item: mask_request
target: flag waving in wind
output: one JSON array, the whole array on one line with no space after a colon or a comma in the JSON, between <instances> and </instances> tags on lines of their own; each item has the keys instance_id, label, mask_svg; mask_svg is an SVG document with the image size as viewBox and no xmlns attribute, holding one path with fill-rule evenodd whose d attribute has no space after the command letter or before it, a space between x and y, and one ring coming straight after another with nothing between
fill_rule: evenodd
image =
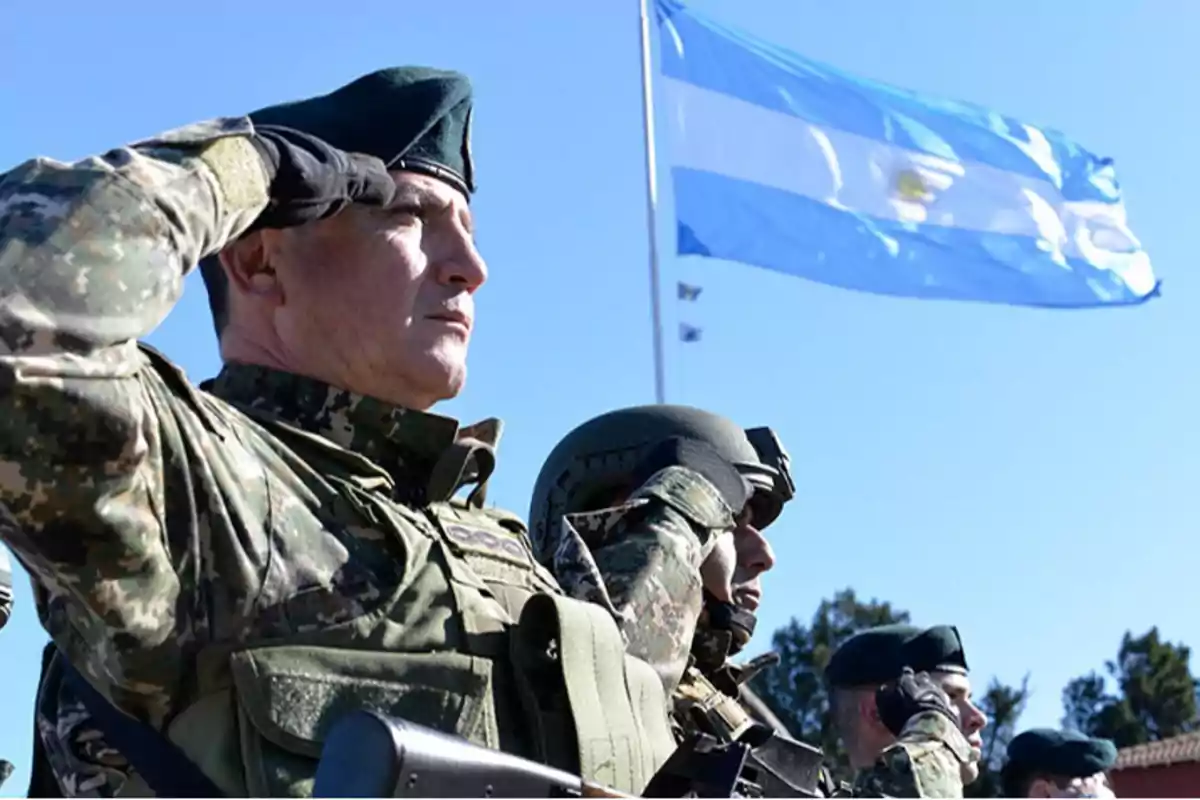
<instances>
[{"instance_id":1,"label":"flag waving in wind","mask_svg":"<svg viewBox=\"0 0 1200 800\"><path fill-rule=\"evenodd\" d=\"M717 25L674 0L656 0L667 133L665 157L672 164L678 252L745 263L835 286L881 294L1063 308L1134 304L1156 295L1158 286L1148 256L1129 228L1112 164L1055 131L1029 125L976 106L933 98L855 77Z\"/></svg>"}]
</instances>

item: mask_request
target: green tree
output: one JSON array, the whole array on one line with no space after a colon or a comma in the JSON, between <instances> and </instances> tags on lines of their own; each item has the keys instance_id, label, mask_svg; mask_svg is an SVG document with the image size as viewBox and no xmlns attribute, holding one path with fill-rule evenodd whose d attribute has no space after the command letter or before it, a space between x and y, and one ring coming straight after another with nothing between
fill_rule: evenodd
<instances>
[{"instance_id":1,"label":"green tree","mask_svg":"<svg viewBox=\"0 0 1200 800\"><path fill-rule=\"evenodd\" d=\"M1063 690L1064 726L1095 736L1112 739L1118 748L1168 738L1200 728L1197 712L1197 691L1200 686L1190 671L1190 648L1163 640L1155 627L1135 638L1129 631L1124 635L1115 660L1106 663L1107 678L1095 672L1072 680ZM1114 683L1116 691L1108 692L1108 679Z\"/></svg>"},{"instance_id":2,"label":"green tree","mask_svg":"<svg viewBox=\"0 0 1200 800\"><path fill-rule=\"evenodd\" d=\"M830 718L829 701L822 676L831 655L841 643L858 631L880 625L909 622L909 612L895 609L889 603L873 600L861 602L851 588L836 593L833 599L823 600L807 627L794 618L772 635L772 649L780 655L780 661L753 678L750 686L796 738L821 747L825 752L828 764L840 779L849 778L849 762L838 740Z\"/></svg>"},{"instance_id":3,"label":"green tree","mask_svg":"<svg viewBox=\"0 0 1200 800\"><path fill-rule=\"evenodd\" d=\"M1004 762L1008 745L1018 730L1017 726L1030 694L1027 673L1018 687L1010 686L993 677L986 691L976 697L976 703L988 718L988 724L982 733L983 745L979 778L965 788L965 796L978 798L1003 796L1000 780L1000 770Z\"/></svg>"}]
</instances>

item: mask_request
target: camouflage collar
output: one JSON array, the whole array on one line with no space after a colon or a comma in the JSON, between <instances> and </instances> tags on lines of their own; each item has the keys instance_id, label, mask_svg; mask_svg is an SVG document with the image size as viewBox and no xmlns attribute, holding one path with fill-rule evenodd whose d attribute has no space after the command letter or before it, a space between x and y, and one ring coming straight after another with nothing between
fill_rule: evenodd
<instances>
[{"instance_id":1,"label":"camouflage collar","mask_svg":"<svg viewBox=\"0 0 1200 800\"><path fill-rule=\"evenodd\" d=\"M334 387L316 379L254 365L231 363L225 365L218 376L201 387L258 418L266 417L320 436L373 462L393 477L407 480L426 478L433 470L439 458L458 439L459 425L453 418L407 409Z\"/></svg>"}]
</instances>

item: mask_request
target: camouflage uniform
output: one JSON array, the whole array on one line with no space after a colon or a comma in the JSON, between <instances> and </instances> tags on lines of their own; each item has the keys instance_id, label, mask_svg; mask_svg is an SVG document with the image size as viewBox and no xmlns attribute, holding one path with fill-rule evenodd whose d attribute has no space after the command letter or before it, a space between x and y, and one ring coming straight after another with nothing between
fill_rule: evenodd
<instances>
[{"instance_id":1,"label":"camouflage uniform","mask_svg":"<svg viewBox=\"0 0 1200 800\"><path fill-rule=\"evenodd\" d=\"M553 689L522 684L523 671L510 665L510 634L527 596L559 594L553 578L536 565L511 519L450 498L457 485L436 476L489 472L494 457L486 444L465 441L453 419L398 408L299 376L248 365L227 364L209 392L198 391L162 356L136 343L172 309L191 266L242 234L268 203L261 158L245 137L254 129L248 118L229 118L189 127L71 165L38 158L0 177L0 401L6 424L0 434L0 500L15 519L0 532L43 590L38 615L62 654L114 705L166 735L227 794L307 794L320 742L331 721L348 708L376 708L492 746L537 758L544 753L516 699ZM677 581L673 563L623 541L663 543L692 574L725 518L692 479L668 471L649 482L631 511L608 528L623 560L642 559L644 588L631 587L626 612L653 619L649 611ZM680 658L667 646L655 670L671 671ZM612 783L599 765L588 778Z\"/></svg>"},{"instance_id":2,"label":"camouflage uniform","mask_svg":"<svg viewBox=\"0 0 1200 800\"><path fill-rule=\"evenodd\" d=\"M853 797L940 798L956 798L964 796L961 766L971 760L970 748L961 732L947 716L933 712L926 712L914 716L907 724L898 741L884 749L872 766L858 771L854 779L851 791Z\"/></svg>"}]
</instances>

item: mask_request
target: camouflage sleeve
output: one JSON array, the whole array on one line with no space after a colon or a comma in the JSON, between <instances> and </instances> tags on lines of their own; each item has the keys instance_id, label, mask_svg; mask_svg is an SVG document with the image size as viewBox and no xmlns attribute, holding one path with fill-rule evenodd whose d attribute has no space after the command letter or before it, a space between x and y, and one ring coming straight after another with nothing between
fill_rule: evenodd
<instances>
[{"instance_id":1,"label":"camouflage sleeve","mask_svg":"<svg viewBox=\"0 0 1200 800\"><path fill-rule=\"evenodd\" d=\"M860 771L854 781L854 797L880 797L913 798L918 797L963 798L963 784L961 768L971 757L971 749L962 733L951 720L938 712L926 712L913 716L897 741L883 751L872 767Z\"/></svg>"},{"instance_id":2,"label":"camouflage sleeve","mask_svg":"<svg viewBox=\"0 0 1200 800\"><path fill-rule=\"evenodd\" d=\"M669 695L678 684L686 667L703 600L699 566L715 544L718 534L733 527L733 514L714 487L700 475L683 467L670 467L655 474L622 505L600 511L569 515L565 521L584 541L604 586L603 594L616 615L629 653L649 663L659 674Z\"/></svg>"},{"instance_id":3,"label":"camouflage sleeve","mask_svg":"<svg viewBox=\"0 0 1200 800\"><path fill-rule=\"evenodd\" d=\"M69 165L45 159L29 160L0 177L0 417L0 509L0 534L64 616L53 621L55 630L75 633L61 644L101 691L129 710L160 721L166 704L161 687L140 686L124 678L130 658L169 665L178 661L172 642L180 585L165 543L159 418L138 377L144 361L135 341L157 327L181 294L183 277L198 261L244 231L266 204L266 171L246 134L252 130L248 119L199 124ZM90 642L87 660L79 651L82 642Z\"/></svg>"}]
</instances>

